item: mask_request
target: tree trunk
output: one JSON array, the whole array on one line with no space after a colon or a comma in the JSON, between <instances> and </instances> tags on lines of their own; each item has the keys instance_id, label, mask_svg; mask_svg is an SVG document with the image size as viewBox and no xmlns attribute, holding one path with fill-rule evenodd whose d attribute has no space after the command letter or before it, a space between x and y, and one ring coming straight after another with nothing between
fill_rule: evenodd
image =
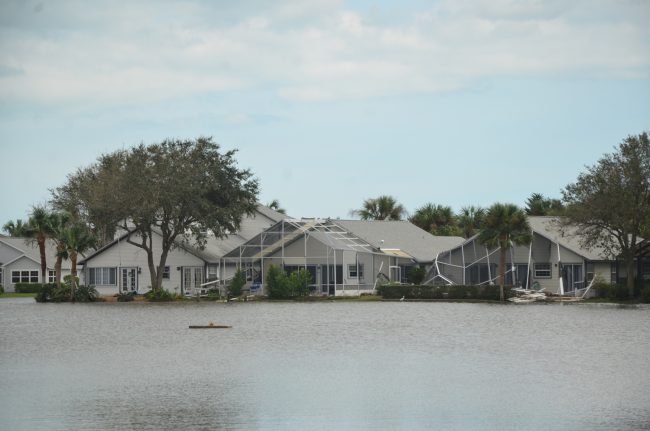
<instances>
[{"instance_id":1,"label":"tree trunk","mask_svg":"<svg viewBox=\"0 0 650 431\"><path fill-rule=\"evenodd\" d=\"M158 282L157 272L156 267L153 260L153 251L148 249L147 250L147 261L150 274L151 288L152 290L156 290L161 287Z\"/></svg>"},{"instance_id":2,"label":"tree trunk","mask_svg":"<svg viewBox=\"0 0 650 431\"><path fill-rule=\"evenodd\" d=\"M39 234L37 238L37 243L39 248L41 264L41 280L42 284L46 284L47 281L46 276L47 264L46 264L45 241L45 237Z\"/></svg>"},{"instance_id":3,"label":"tree trunk","mask_svg":"<svg viewBox=\"0 0 650 431\"><path fill-rule=\"evenodd\" d=\"M70 254L71 268L71 281L70 279L71 287L71 302L75 302L76 276L77 278L77 253L75 252L71 252Z\"/></svg>"},{"instance_id":4,"label":"tree trunk","mask_svg":"<svg viewBox=\"0 0 650 431\"><path fill-rule=\"evenodd\" d=\"M626 255L625 260L626 274L627 278L627 282L628 291L630 299L634 297L635 280L634 273L634 255L630 253L630 257Z\"/></svg>"},{"instance_id":5,"label":"tree trunk","mask_svg":"<svg viewBox=\"0 0 650 431\"><path fill-rule=\"evenodd\" d=\"M500 275L499 273L500 283L500 301L504 302L504 291L505 279L506 251L505 247L501 246L500 249L500 262L499 267Z\"/></svg>"},{"instance_id":6,"label":"tree trunk","mask_svg":"<svg viewBox=\"0 0 650 431\"><path fill-rule=\"evenodd\" d=\"M61 277L62 261L62 257L58 255L55 264L55 281L58 289L61 285Z\"/></svg>"}]
</instances>

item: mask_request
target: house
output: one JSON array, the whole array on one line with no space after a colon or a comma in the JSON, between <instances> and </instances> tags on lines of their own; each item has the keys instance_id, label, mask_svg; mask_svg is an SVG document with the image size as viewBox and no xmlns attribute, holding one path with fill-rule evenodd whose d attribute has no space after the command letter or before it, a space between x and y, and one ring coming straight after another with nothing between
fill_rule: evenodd
<instances>
[{"instance_id":1,"label":"house","mask_svg":"<svg viewBox=\"0 0 650 431\"><path fill-rule=\"evenodd\" d=\"M282 220L226 254L223 258L224 265L234 265L246 271L248 286L252 294L266 294L265 276L271 265L281 266L288 274L302 268L311 274L311 289L313 294L343 296L374 292L377 284L385 281L406 282L412 268L430 266L438 253L462 243L463 239L458 237L436 237L406 221L378 221L311 219L287 219Z\"/></svg>"},{"instance_id":2,"label":"house","mask_svg":"<svg viewBox=\"0 0 650 431\"><path fill-rule=\"evenodd\" d=\"M0 236L0 283L6 292L15 292L15 285L18 283L41 283L41 266L40 253L37 243L32 239L28 238ZM54 266L56 259L56 247L53 241L49 240L46 243L47 282L55 282L55 273ZM70 262L65 260L62 263L62 277L70 274Z\"/></svg>"},{"instance_id":3,"label":"house","mask_svg":"<svg viewBox=\"0 0 650 431\"><path fill-rule=\"evenodd\" d=\"M623 265L600 248L588 249L582 246L575 228L560 229L558 217L530 216L528 220L531 227L533 240L529 245L512 247L507 251L506 268L506 284L526 287L544 288L545 292L563 294L581 294L588 290L592 282L597 279L607 282L618 283L627 276ZM489 248L479 243L477 235L460 244L439 254L425 279L426 283L443 284L462 284L473 285L498 283L499 247ZM639 258L638 273L650 281L650 266Z\"/></svg>"},{"instance_id":4,"label":"house","mask_svg":"<svg viewBox=\"0 0 650 431\"><path fill-rule=\"evenodd\" d=\"M259 204L252 216L243 216L239 231L231 234L224 238L209 237L204 248L178 242L168 255L163 276L162 287L173 293L188 295L193 295L206 290L206 283L211 280L226 280L234 274L234 269L223 265L221 257L229 251L280 220L286 216ZM128 234L123 233L112 242L97 250L79 262L83 267L83 276L82 283L95 286L101 295L110 295L122 292L131 292L144 293L150 290L151 281L146 251L127 242ZM153 239L154 250L162 250L162 236L156 232ZM154 254L154 264L158 264L160 256L160 252ZM131 239L136 243L139 239L139 235L132 235Z\"/></svg>"}]
</instances>

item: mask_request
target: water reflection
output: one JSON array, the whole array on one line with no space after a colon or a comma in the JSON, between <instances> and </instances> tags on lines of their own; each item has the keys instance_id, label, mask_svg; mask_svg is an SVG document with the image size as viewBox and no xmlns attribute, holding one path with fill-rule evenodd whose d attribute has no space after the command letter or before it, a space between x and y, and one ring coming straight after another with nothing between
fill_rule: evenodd
<instances>
[{"instance_id":1,"label":"water reflection","mask_svg":"<svg viewBox=\"0 0 650 431\"><path fill-rule=\"evenodd\" d=\"M84 429L89 430L158 429L237 430L262 429L522 429L526 430L567 429L650 429L650 372L646 364L650 353L650 310L595 306L444 304L389 303L107 304L34 304L28 301L0 302L0 404L2 429ZM210 322L232 325L232 330L191 331L188 324Z\"/></svg>"}]
</instances>

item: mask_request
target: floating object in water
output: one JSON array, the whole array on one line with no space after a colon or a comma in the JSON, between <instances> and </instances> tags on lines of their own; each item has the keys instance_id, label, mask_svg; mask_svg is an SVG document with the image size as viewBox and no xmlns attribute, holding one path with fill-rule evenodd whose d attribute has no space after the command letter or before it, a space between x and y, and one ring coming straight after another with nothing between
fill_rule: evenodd
<instances>
[{"instance_id":1,"label":"floating object in water","mask_svg":"<svg viewBox=\"0 0 650 431\"><path fill-rule=\"evenodd\" d=\"M222 325L216 325L212 322L208 322L210 323L207 325L189 325L189 329L210 329L208 328L223 329L232 328L232 326Z\"/></svg>"}]
</instances>

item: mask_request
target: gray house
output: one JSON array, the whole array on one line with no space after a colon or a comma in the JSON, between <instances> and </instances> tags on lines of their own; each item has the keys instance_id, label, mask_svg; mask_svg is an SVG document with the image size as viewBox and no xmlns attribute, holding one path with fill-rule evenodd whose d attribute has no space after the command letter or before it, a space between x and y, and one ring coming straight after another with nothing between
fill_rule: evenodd
<instances>
[{"instance_id":1,"label":"gray house","mask_svg":"<svg viewBox=\"0 0 650 431\"><path fill-rule=\"evenodd\" d=\"M615 283L627 277L623 266L614 258L608 256L602 248L587 249L580 244L580 239L575 230L567 229L563 231L559 228L558 219L554 217L530 216L529 221L534 239L529 246L512 246L507 254L506 284L527 287L539 287L550 293L581 295L586 292L595 279ZM442 284L466 284L470 285L498 283L499 248L489 248L479 243L476 235L453 248L441 253L434 259L434 263L426 278L427 283ZM642 264L640 259L639 274L646 279L650 279L650 266Z\"/></svg>"},{"instance_id":2,"label":"gray house","mask_svg":"<svg viewBox=\"0 0 650 431\"><path fill-rule=\"evenodd\" d=\"M430 266L438 253L462 243L464 239L457 237L436 237L406 221L375 221L312 219L284 219L226 254L223 259L225 265L235 265L246 271L249 289L252 294L266 294L265 277L271 265L279 266L289 273L302 268L310 272L312 280L311 289L313 294L344 296L374 292L377 284L385 281L406 282L412 268Z\"/></svg>"},{"instance_id":3,"label":"gray house","mask_svg":"<svg viewBox=\"0 0 650 431\"><path fill-rule=\"evenodd\" d=\"M224 238L209 237L206 245L203 249L178 242L168 255L163 276L163 288L173 293L188 295L205 293L207 282L211 280L226 280L234 275L234 269L223 264L222 257L229 251L280 220L286 216L259 204L253 216L243 216L239 231L231 234ZM131 292L144 293L150 290L150 276L146 251L127 242L127 234L122 234L110 243L91 254L80 262L83 266L83 283L95 286L101 295L110 295L122 292ZM162 249L162 236L156 235L153 239L155 248ZM154 256L154 262L158 263L159 253ZM132 240L137 242L139 237L133 235Z\"/></svg>"},{"instance_id":4,"label":"gray house","mask_svg":"<svg viewBox=\"0 0 650 431\"><path fill-rule=\"evenodd\" d=\"M39 248L34 240L27 238L0 236L0 283L4 288L6 292L14 292L16 283L41 283L41 265ZM46 243L47 282L55 282L55 273L54 266L56 259L56 245L49 239ZM62 263L62 277L70 274L70 262L64 260Z\"/></svg>"}]
</instances>

